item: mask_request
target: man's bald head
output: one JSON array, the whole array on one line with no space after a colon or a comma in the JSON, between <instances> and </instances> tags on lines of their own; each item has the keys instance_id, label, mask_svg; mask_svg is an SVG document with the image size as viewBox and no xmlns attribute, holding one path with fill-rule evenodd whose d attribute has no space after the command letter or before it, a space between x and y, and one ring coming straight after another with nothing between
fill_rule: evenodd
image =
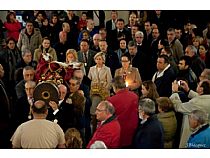
<instances>
[{"instance_id":1,"label":"man's bald head","mask_svg":"<svg viewBox=\"0 0 210 158\"><path fill-rule=\"evenodd\" d=\"M33 105L32 107L33 113L40 114L46 114L47 110L47 106L45 102L41 100L37 100Z\"/></svg>"}]
</instances>

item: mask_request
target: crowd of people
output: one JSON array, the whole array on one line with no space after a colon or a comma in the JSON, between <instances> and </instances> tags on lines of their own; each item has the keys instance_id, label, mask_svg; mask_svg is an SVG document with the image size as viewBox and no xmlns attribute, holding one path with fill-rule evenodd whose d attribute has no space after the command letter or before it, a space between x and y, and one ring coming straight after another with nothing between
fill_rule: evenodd
<instances>
[{"instance_id":1,"label":"crowd of people","mask_svg":"<svg viewBox=\"0 0 210 158\"><path fill-rule=\"evenodd\" d=\"M116 10L110 11L110 15L106 15L103 10L82 12L80 17L72 11L45 11L22 11L24 24L15 19L17 11L8 11L5 23L0 21L0 117L0 148L71 148L75 149L90 148L110 149L111 148L130 149L134 148L138 149L183 148L210 148L210 136L209 131L210 111L210 22L206 21L207 27L203 30L189 18L185 21L179 21L177 17L170 17L167 11L129 11L128 25L123 17L119 17ZM58 92L58 101L54 100L47 101L41 99L35 100L35 96L39 92L37 87L44 83L52 84ZM105 22L106 16L110 16L109 20Z\"/></svg>"}]
</instances>

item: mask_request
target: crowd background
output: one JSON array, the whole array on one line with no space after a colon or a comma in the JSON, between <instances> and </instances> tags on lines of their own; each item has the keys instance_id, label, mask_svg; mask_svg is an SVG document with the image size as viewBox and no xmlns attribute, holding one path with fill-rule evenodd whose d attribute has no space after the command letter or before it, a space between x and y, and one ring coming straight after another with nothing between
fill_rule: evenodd
<instances>
[{"instance_id":1,"label":"crowd background","mask_svg":"<svg viewBox=\"0 0 210 158\"><path fill-rule=\"evenodd\" d=\"M193 110L202 110L210 114L208 105L210 90L209 78L210 58L209 46L210 42L210 20L207 15L209 11L157 11L147 10L137 11L133 10L129 11L91 11L37 11L29 10L25 11L1 11L0 34L1 94L2 109L1 114L1 148L11 148L10 137L12 142L12 147L21 148L53 148L57 147L80 148L91 148L96 141L102 141L103 148L185 148L189 139L198 132L208 129L208 121L200 117L200 113ZM33 102L33 95L36 85L41 81L51 80L58 87L59 95L59 103L50 100L47 111L44 102ZM34 122L38 118L50 120L59 125L52 125L52 122L46 122L47 126L56 130L57 137L45 136L52 144L46 145L47 140L42 140L40 146L36 144L36 137L30 141L19 136L31 133L37 137L41 134L48 135L47 129L44 133L37 132L32 133L31 129L42 128ZM21 131L27 127L33 127L29 130ZM190 128L194 128L192 136ZM20 138L26 142L21 144ZM64 146L64 132L66 143ZM209 142L205 142L207 149ZM192 125L192 119L196 125ZM195 142L189 142L191 146Z\"/></svg>"}]
</instances>

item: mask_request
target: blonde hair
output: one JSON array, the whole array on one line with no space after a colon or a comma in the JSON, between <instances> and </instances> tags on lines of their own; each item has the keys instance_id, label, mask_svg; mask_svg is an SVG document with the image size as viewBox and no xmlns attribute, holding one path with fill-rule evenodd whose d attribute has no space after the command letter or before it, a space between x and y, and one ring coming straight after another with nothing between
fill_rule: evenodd
<instances>
[{"instance_id":1,"label":"blonde hair","mask_svg":"<svg viewBox=\"0 0 210 158\"><path fill-rule=\"evenodd\" d=\"M79 131L75 128L70 128L65 132L66 148L78 149L82 148L82 146L83 142Z\"/></svg>"},{"instance_id":2,"label":"blonde hair","mask_svg":"<svg viewBox=\"0 0 210 158\"><path fill-rule=\"evenodd\" d=\"M78 56L76 50L74 49L68 49L66 52L66 63L67 61L67 56L70 54L72 54L77 62L78 58Z\"/></svg>"},{"instance_id":3,"label":"blonde hair","mask_svg":"<svg viewBox=\"0 0 210 158\"><path fill-rule=\"evenodd\" d=\"M95 54L94 59L95 61L97 57L100 56L101 56L105 64L105 56L103 52L97 52L99 53Z\"/></svg>"}]
</instances>

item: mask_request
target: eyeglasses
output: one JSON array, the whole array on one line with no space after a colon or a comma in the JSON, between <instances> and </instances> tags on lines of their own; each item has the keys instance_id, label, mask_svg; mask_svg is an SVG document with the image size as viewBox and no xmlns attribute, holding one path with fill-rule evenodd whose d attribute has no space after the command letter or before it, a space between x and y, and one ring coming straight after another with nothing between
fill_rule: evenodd
<instances>
[{"instance_id":1,"label":"eyeglasses","mask_svg":"<svg viewBox=\"0 0 210 158\"><path fill-rule=\"evenodd\" d=\"M100 112L105 111L107 110L105 109L100 109L96 108L96 111Z\"/></svg>"},{"instance_id":2,"label":"eyeglasses","mask_svg":"<svg viewBox=\"0 0 210 158\"><path fill-rule=\"evenodd\" d=\"M130 62L127 60L122 61L124 60L122 60L121 62Z\"/></svg>"}]
</instances>

